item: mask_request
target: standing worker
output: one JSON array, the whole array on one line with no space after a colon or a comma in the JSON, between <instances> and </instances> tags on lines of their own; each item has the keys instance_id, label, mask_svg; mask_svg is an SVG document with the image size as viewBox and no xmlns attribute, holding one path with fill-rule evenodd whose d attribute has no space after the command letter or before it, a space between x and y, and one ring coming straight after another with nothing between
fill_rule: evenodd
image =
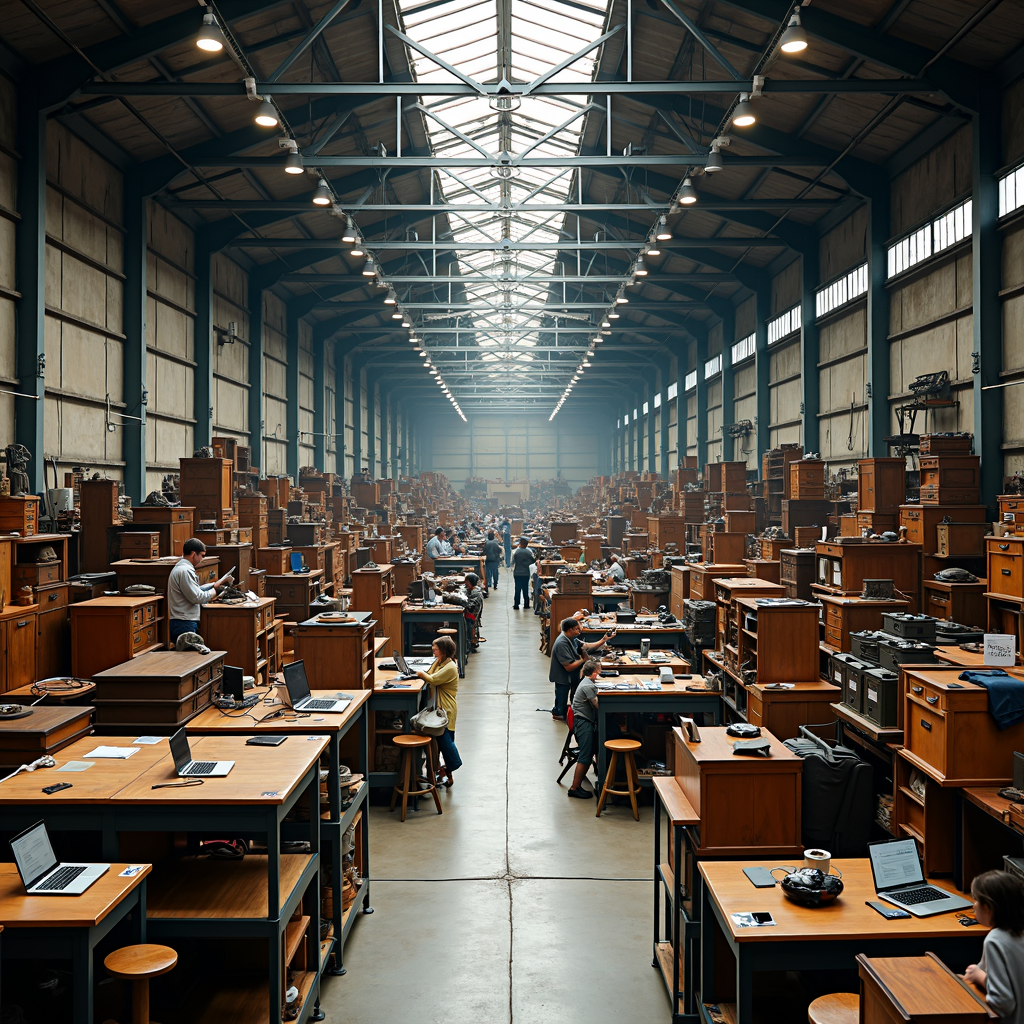
<instances>
[{"instance_id":1,"label":"standing worker","mask_svg":"<svg viewBox=\"0 0 1024 1024\"><path fill-rule=\"evenodd\" d=\"M511 525L508 519L503 519L500 530L504 549L505 561L506 568L511 565L511 555L512 551L511 536Z\"/></svg>"},{"instance_id":2,"label":"standing worker","mask_svg":"<svg viewBox=\"0 0 1024 1024\"><path fill-rule=\"evenodd\" d=\"M200 585L196 571L205 556L206 548L204 543L196 538L190 538L183 543L183 555L172 569L168 580L169 636L172 644L184 633L199 631L200 608L215 598L223 588L232 582L233 578L230 573L210 584Z\"/></svg>"},{"instance_id":3,"label":"standing worker","mask_svg":"<svg viewBox=\"0 0 1024 1024\"><path fill-rule=\"evenodd\" d=\"M492 587L496 589L498 585L499 569L503 554L502 547L496 539L494 530L488 530L487 539L484 545L485 567L485 576L488 589Z\"/></svg>"},{"instance_id":4,"label":"standing worker","mask_svg":"<svg viewBox=\"0 0 1024 1024\"><path fill-rule=\"evenodd\" d=\"M511 559L515 589L514 594L513 609L518 610L520 606L520 597L522 597L526 608L530 608L530 568L536 561L536 557L528 545L526 537L521 537L518 546Z\"/></svg>"}]
</instances>

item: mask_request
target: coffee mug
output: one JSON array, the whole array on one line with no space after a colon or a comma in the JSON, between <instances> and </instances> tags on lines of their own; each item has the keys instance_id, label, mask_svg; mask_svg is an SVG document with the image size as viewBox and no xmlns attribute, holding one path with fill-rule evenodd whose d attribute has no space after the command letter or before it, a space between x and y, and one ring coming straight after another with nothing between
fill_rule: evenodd
<instances>
[{"instance_id":1,"label":"coffee mug","mask_svg":"<svg viewBox=\"0 0 1024 1024\"><path fill-rule=\"evenodd\" d=\"M829 874L831 863L831 852L819 849L809 849L804 851L804 866L808 868L815 868L819 870L824 874Z\"/></svg>"}]
</instances>

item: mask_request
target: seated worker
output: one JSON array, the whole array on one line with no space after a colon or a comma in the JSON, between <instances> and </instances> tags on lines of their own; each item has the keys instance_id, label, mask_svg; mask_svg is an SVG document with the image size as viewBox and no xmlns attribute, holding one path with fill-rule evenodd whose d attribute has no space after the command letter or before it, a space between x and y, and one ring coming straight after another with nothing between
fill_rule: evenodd
<instances>
[{"instance_id":1,"label":"seated worker","mask_svg":"<svg viewBox=\"0 0 1024 1024\"><path fill-rule=\"evenodd\" d=\"M607 582L612 584L624 582L625 578L625 573L623 568L619 561L619 556L615 554L611 554L609 560L609 567L605 575Z\"/></svg>"},{"instance_id":2,"label":"seated worker","mask_svg":"<svg viewBox=\"0 0 1024 1024\"><path fill-rule=\"evenodd\" d=\"M425 555L432 560L434 560L443 555L444 531L440 526L435 529L434 534L428 541L425 547Z\"/></svg>"},{"instance_id":3,"label":"seated worker","mask_svg":"<svg viewBox=\"0 0 1024 1024\"><path fill-rule=\"evenodd\" d=\"M495 531L491 528L487 533L487 540L484 545L485 573L488 588L498 588L499 569L503 554L502 546L496 538Z\"/></svg>"},{"instance_id":4,"label":"seated worker","mask_svg":"<svg viewBox=\"0 0 1024 1024\"><path fill-rule=\"evenodd\" d=\"M466 573L465 580L468 600L465 615L469 633L469 651L473 653L477 652L480 639L480 628L483 606L483 591L479 584L479 577L474 573Z\"/></svg>"},{"instance_id":5,"label":"seated worker","mask_svg":"<svg viewBox=\"0 0 1024 1024\"><path fill-rule=\"evenodd\" d=\"M579 670L588 659L590 652L599 648L615 635L615 630L608 631L600 640L589 643L581 643L578 638L583 630L579 619L571 617L562 620L560 634L552 646L549 674L549 681L555 684L555 700L551 713L553 720L564 721L569 699L579 680Z\"/></svg>"},{"instance_id":6,"label":"seated worker","mask_svg":"<svg viewBox=\"0 0 1024 1024\"><path fill-rule=\"evenodd\" d=\"M595 796L593 792L582 787L583 780L596 759L598 734L597 721L598 695L596 684L601 668L600 660L589 659L582 667L581 679L572 700L573 720L573 731L578 750L578 757L571 786L568 791L569 798L589 799Z\"/></svg>"}]
</instances>

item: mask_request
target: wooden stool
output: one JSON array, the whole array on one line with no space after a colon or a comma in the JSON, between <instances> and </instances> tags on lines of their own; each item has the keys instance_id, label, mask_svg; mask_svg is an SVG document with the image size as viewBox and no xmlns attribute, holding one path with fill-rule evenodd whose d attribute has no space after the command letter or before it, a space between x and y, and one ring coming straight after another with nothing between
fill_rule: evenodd
<instances>
[{"instance_id":1,"label":"wooden stool","mask_svg":"<svg viewBox=\"0 0 1024 1024\"><path fill-rule=\"evenodd\" d=\"M639 741L628 739L605 740L604 747L612 753L596 811L596 816L600 816L608 794L630 796L634 820L639 821L637 798L639 783L635 762L635 752L643 746ZM619 753L624 755L627 790L618 790L613 788Z\"/></svg>"},{"instance_id":2,"label":"wooden stool","mask_svg":"<svg viewBox=\"0 0 1024 1024\"><path fill-rule=\"evenodd\" d=\"M169 972L176 966L178 958L176 951L163 945L141 944L119 948L104 958L104 966L111 975L132 981L132 1024L151 1024L149 1014L149 979Z\"/></svg>"},{"instance_id":3,"label":"wooden stool","mask_svg":"<svg viewBox=\"0 0 1024 1024\"><path fill-rule=\"evenodd\" d=\"M409 796L415 799L432 794L438 815L442 813L442 807L437 792L433 737L415 734L398 734L393 737L393 743L401 749L402 755L399 771L399 785L394 786L390 810L394 810L398 796L402 796L401 815L402 823L406 820L407 807ZM423 750L427 761L428 773L426 777L412 771L412 761L415 751ZM410 789L410 782L416 785L426 783L422 788Z\"/></svg>"},{"instance_id":4,"label":"wooden stool","mask_svg":"<svg viewBox=\"0 0 1024 1024\"><path fill-rule=\"evenodd\" d=\"M858 994L842 992L824 995L814 1000L808 1007L808 1018L809 1024L858 1024L860 1017L860 999Z\"/></svg>"},{"instance_id":5,"label":"wooden stool","mask_svg":"<svg viewBox=\"0 0 1024 1024\"><path fill-rule=\"evenodd\" d=\"M449 627L438 628L437 632L439 636L450 636L455 641L457 646L458 629Z\"/></svg>"}]
</instances>

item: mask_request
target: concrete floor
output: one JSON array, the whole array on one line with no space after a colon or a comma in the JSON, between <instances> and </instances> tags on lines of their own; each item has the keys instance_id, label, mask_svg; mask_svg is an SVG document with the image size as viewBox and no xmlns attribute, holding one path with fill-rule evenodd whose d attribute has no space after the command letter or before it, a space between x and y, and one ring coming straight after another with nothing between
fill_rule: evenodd
<instances>
[{"instance_id":1,"label":"concrete floor","mask_svg":"<svg viewBox=\"0 0 1024 1024\"><path fill-rule=\"evenodd\" d=\"M442 791L443 815L437 815L429 799L403 823L385 807L370 808L372 915L357 921L346 949L347 976L323 978L322 1006L329 1020L360 1024L407 1021L411 1024L568 1024L667 1021L670 1006L658 972L651 967L652 903L652 809L642 806L640 823L634 822L628 807L612 806L597 820L594 800L576 801L565 796L571 774L558 786L558 757L566 730L546 713L553 699L546 658L538 652L539 620L531 611L511 609L511 578L503 568L499 587L485 603L482 653L472 656L460 688L456 740L465 763L451 791Z\"/></svg>"}]
</instances>

